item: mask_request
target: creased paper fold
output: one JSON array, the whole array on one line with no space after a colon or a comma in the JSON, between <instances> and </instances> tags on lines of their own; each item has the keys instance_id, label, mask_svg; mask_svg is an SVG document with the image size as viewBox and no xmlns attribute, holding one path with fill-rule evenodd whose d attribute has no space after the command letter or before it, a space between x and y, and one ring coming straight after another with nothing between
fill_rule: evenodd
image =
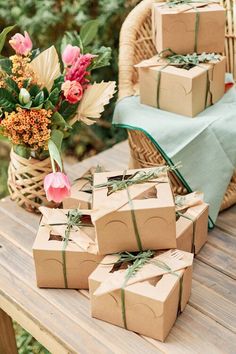
<instances>
[{"instance_id":1,"label":"creased paper fold","mask_svg":"<svg viewBox=\"0 0 236 354\"><path fill-rule=\"evenodd\" d=\"M53 234L61 236L63 239L65 236L65 232L67 225L67 217L65 212L61 209L54 209L43 207L38 208L44 217L44 223L45 227L49 228L50 230ZM88 251L91 246L95 245L95 243L86 233L86 227L81 227L75 226L71 229L69 239L73 241L75 243L81 248L85 251ZM61 225L52 225L54 224L63 224Z\"/></svg>"},{"instance_id":2,"label":"creased paper fold","mask_svg":"<svg viewBox=\"0 0 236 354\"><path fill-rule=\"evenodd\" d=\"M139 282L147 280L170 272L158 266L159 261L167 266L171 269L171 273L185 268L192 265L193 259L193 254L187 252L176 250L169 250L153 258L147 263L132 277L127 281L126 286ZM109 274L108 277L104 280L94 293L95 296L100 296L106 293L109 293L116 290L121 289L125 281L126 269L122 269ZM114 261L114 256L109 257L111 258L106 257L106 262L103 266L109 266L110 262ZM157 261L157 263L154 262Z\"/></svg>"}]
</instances>

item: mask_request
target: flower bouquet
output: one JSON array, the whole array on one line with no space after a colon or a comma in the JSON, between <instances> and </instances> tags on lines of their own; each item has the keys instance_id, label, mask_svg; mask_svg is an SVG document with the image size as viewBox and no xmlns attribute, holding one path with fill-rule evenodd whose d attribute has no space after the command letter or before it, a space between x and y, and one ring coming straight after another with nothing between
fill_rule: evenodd
<instances>
[{"instance_id":1,"label":"flower bouquet","mask_svg":"<svg viewBox=\"0 0 236 354\"><path fill-rule=\"evenodd\" d=\"M11 158L8 176L8 185L11 198L30 211L36 211L40 205L49 205L53 203L60 203L70 192L70 185L68 177L63 173L63 166L61 158L61 147L63 139L69 136L74 124L79 120L87 124L94 124L115 92L115 82L92 83L91 72L95 69L108 65L111 53L110 48L102 47L91 53L86 52L85 46L89 45L96 35L96 21L90 21L81 28L80 35L76 33L65 35L62 42L62 54L59 58L56 48L52 46L40 53L39 49L32 50L32 41L26 31L24 35L17 33L8 41L16 53L8 58L0 56L0 132L3 136L8 137L12 144ZM11 26L4 29L0 35L0 52L2 49L7 35L15 26Z\"/></svg>"}]
</instances>

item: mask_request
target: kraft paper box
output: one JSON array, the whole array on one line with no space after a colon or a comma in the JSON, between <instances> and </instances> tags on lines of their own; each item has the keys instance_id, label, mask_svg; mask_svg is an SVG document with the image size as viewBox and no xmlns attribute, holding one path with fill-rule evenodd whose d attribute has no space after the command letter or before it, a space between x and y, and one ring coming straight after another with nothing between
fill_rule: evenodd
<instances>
[{"instance_id":1,"label":"kraft paper box","mask_svg":"<svg viewBox=\"0 0 236 354\"><path fill-rule=\"evenodd\" d=\"M195 52L200 53L212 53L212 52L221 54L224 52L225 34L226 14L225 10L221 5L214 3L201 3L187 4L170 7L165 3L158 3L153 4L152 13L152 22L153 40L158 53L168 48L178 54L191 54Z\"/></svg>"},{"instance_id":2,"label":"kraft paper box","mask_svg":"<svg viewBox=\"0 0 236 354\"><path fill-rule=\"evenodd\" d=\"M139 79L140 101L141 103L167 111L191 117L194 117L212 104L214 104L224 95L225 85L226 58L221 56L221 60L202 64L195 66L188 70L172 65L168 65L167 59L163 59L159 60L158 55L135 66L139 68Z\"/></svg>"},{"instance_id":3,"label":"kraft paper box","mask_svg":"<svg viewBox=\"0 0 236 354\"><path fill-rule=\"evenodd\" d=\"M168 273L163 267L159 268L157 263L148 262L129 279L125 287L123 286L127 272L123 265L117 271L112 264L118 260L117 256L108 256L104 258L102 262L89 277L89 287L91 302L91 316L102 320L152 338L164 341L175 322L178 313L184 310L190 296L192 279L192 269L193 255L189 253L177 250L171 250L153 258L162 265L167 265L167 268L171 269L172 273ZM180 283L182 279L182 288Z\"/></svg>"},{"instance_id":4,"label":"kraft paper box","mask_svg":"<svg viewBox=\"0 0 236 354\"><path fill-rule=\"evenodd\" d=\"M42 207L40 209L43 215L40 224L38 233L33 246L33 254L35 263L37 283L38 287L53 288L63 288L88 289L88 277L103 258L97 254L97 248L95 242L95 232L93 227L88 227L90 224L90 211L80 211L83 215L81 220L88 226L72 229L69 235L69 241L65 248L63 237L64 239L67 220L66 214L69 210L55 209L51 209ZM65 258L63 262L63 248Z\"/></svg>"},{"instance_id":5,"label":"kraft paper box","mask_svg":"<svg viewBox=\"0 0 236 354\"><path fill-rule=\"evenodd\" d=\"M91 187L91 183L86 179L82 178L74 182L71 188L71 192L70 197L65 198L63 201L63 209L74 209L78 208L83 209L91 209L92 205L92 192L90 191Z\"/></svg>"},{"instance_id":6,"label":"kraft paper box","mask_svg":"<svg viewBox=\"0 0 236 354\"><path fill-rule=\"evenodd\" d=\"M92 184L93 174L96 172L101 172L106 170L101 166L96 166L98 167L92 167L85 172L81 177L74 181L74 182L71 188L71 192L70 197L65 198L63 201L63 209L73 209L77 208L84 209L91 209L92 207Z\"/></svg>"},{"instance_id":7,"label":"kraft paper box","mask_svg":"<svg viewBox=\"0 0 236 354\"><path fill-rule=\"evenodd\" d=\"M175 207L170 183L166 172L156 178L145 183L134 184L128 187L129 195L126 188L109 194L109 188L105 186L101 188L97 188L97 186L106 184L114 180L121 180L124 171L116 171L118 172L95 173L94 178L93 201L93 214L92 219L95 226L99 253L104 255L124 251L140 251L137 240L137 231L141 240L142 250L151 249L153 250L162 249L176 248L176 228ZM151 173L158 170L155 168L150 169L132 170L126 170L126 178L136 177L141 173ZM135 232L135 221L137 228Z\"/></svg>"},{"instance_id":8,"label":"kraft paper box","mask_svg":"<svg viewBox=\"0 0 236 354\"><path fill-rule=\"evenodd\" d=\"M185 251L192 252L197 255L201 249L207 241L208 229L208 217L209 205L203 201L203 194L198 192L194 192L189 194L185 196L178 196L175 198L181 200L180 205L176 207L177 213L179 213L179 217L176 222L177 242L177 248Z\"/></svg>"}]
</instances>

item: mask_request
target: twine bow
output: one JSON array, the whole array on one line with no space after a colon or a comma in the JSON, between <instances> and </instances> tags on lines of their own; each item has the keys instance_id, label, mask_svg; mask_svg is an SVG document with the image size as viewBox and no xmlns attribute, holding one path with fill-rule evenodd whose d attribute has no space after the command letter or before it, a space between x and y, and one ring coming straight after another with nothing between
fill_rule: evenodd
<instances>
[{"instance_id":1,"label":"twine bow","mask_svg":"<svg viewBox=\"0 0 236 354\"><path fill-rule=\"evenodd\" d=\"M155 253L154 251L148 250L149 251L140 252L135 255L131 253L127 252L121 253L119 254L120 256L118 260L115 264L120 264L124 262L133 262L133 264L129 266L126 271L125 278L123 284L121 288L121 307L123 324L125 329L127 329L126 309L125 300L125 289L128 281L147 263L150 262L160 268L176 276L180 279L180 285L179 296L177 316L181 310L182 292L182 280L184 279L171 269L165 262L155 259L151 260Z\"/></svg>"},{"instance_id":2,"label":"twine bow","mask_svg":"<svg viewBox=\"0 0 236 354\"><path fill-rule=\"evenodd\" d=\"M83 214L78 210L74 209L69 211L66 215L67 217L67 222L62 223L58 223L48 224L50 226L61 226L66 225L65 233L62 237L63 241L62 250L62 259L63 273L65 288L68 288L67 270L66 261L66 252L65 252L68 245L70 234L72 230L76 227L85 227L83 226L89 227L90 225L82 222L82 218Z\"/></svg>"},{"instance_id":3,"label":"twine bow","mask_svg":"<svg viewBox=\"0 0 236 354\"><path fill-rule=\"evenodd\" d=\"M178 66L186 70L188 70L195 66L197 66L201 64L202 63L208 63L212 61L216 61L216 62L220 61L221 57L222 56L214 53L205 54L207 53L198 54L196 53L184 55L178 54L174 52L169 48L168 48L159 53L159 58L162 58L164 53L172 53L166 57L167 63L158 71L157 84L157 108L160 108L159 100L160 100L161 73L167 66L171 65ZM208 95L210 92L210 82L209 73L207 69L207 83L205 101L205 109L207 106L207 101Z\"/></svg>"},{"instance_id":4,"label":"twine bow","mask_svg":"<svg viewBox=\"0 0 236 354\"><path fill-rule=\"evenodd\" d=\"M128 188L133 185L144 183L148 183L170 170L175 170L179 165L178 163L174 166L164 166L154 169L147 171L139 171L130 176L126 179L127 170L123 171L122 179L114 179L105 183L100 184L93 186L96 188L101 188L108 187L108 196L115 192L126 189L129 204L130 208L133 225L137 244L139 251L143 251L142 243L137 223L133 202Z\"/></svg>"},{"instance_id":5,"label":"twine bow","mask_svg":"<svg viewBox=\"0 0 236 354\"><path fill-rule=\"evenodd\" d=\"M126 176L126 172L128 171L124 171L122 178L123 179L115 179L115 178L110 181L100 184L94 186L94 188L103 188L107 187L109 189L108 194L109 195L120 190L126 189L130 186L138 184L147 183L152 181L153 180L158 178L163 174L171 170L174 170L178 168L180 164L177 164L173 166L163 166L147 171L143 171L141 170L136 172L127 178L125 178Z\"/></svg>"}]
</instances>

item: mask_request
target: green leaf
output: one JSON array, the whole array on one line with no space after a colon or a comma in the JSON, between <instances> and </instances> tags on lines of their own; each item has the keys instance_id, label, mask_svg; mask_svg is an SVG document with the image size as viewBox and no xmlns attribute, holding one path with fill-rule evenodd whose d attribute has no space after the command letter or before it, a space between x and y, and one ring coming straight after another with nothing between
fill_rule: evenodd
<instances>
[{"instance_id":1,"label":"green leaf","mask_svg":"<svg viewBox=\"0 0 236 354\"><path fill-rule=\"evenodd\" d=\"M97 20L91 20L87 22L81 27L80 34L80 35L83 45L85 46L89 45L95 38L97 34L99 26L99 21Z\"/></svg>"},{"instance_id":2,"label":"green leaf","mask_svg":"<svg viewBox=\"0 0 236 354\"><path fill-rule=\"evenodd\" d=\"M68 124L64 119L62 115L58 112L54 112L54 113L51 118L52 124L53 124L59 127L64 128L71 128L70 124L69 126Z\"/></svg>"},{"instance_id":3,"label":"green leaf","mask_svg":"<svg viewBox=\"0 0 236 354\"><path fill-rule=\"evenodd\" d=\"M112 55L112 51L110 47L105 47L103 46L97 50L94 50L93 53L94 54L98 56L94 58L88 70L90 71L96 69L110 65L111 55Z\"/></svg>"},{"instance_id":4,"label":"green leaf","mask_svg":"<svg viewBox=\"0 0 236 354\"><path fill-rule=\"evenodd\" d=\"M51 109L53 112L55 110L55 106L51 103L52 102L48 100L44 102L44 108L47 110Z\"/></svg>"},{"instance_id":5,"label":"green leaf","mask_svg":"<svg viewBox=\"0 0 236 354\"><path fill-rule=\"evenodd\" d=\"M66 120L71 117L76 113L78 107L78 103L74 104L71 104L65 100L63 102L62 100L61 108L60 106L59 112L63 117Z\"/></svg>"},{"instance_id":6,"label":"green leaf","mask_svg":"<svg viewBox=\"0 0 236 354\"><path fill-rule=\"evenodd\" d=\"M60 168L61 172L63 170L61 157L57 146L51 138L48 143L49 155L50 153L51 160L53 165L54 161L55 161Z\"/></svg>"},{"instance_id":7,"label":"green leaf","mask_svg":"<svg viewBox=\"0 0 236 354\"><path fill-rule=\"evenodd\" d=\"M5 43L6 37L9 32L16 26L14 24L13 26L9 26L3 29L3 30L0 34L0 54L2 50Z\"/></svg>"},{"instance_id":8,"label":"green leaf","mask_svg":"<svg viewBox=\"0 0 236 354\"><path fill-rule=\"evenodd\" d=\"M41 91L35 96L35 100L34 98L32 105L34 106L32 107L37 107L43 104L44 102L44 93L45 92Z\"/></svg>"},{"instance_id":9,"label":"green leaf","mask_svg":"<svg viewBox=\"0 0 236 354\"><path fill-rule=\"evenodd\" d=\"M40 91L40 87L38 85L34 85L30 88L29 92L31 96L32 97L36 97L37 95Z\"/></svg>"},{"instance_id":10,"label":"green leaf","mask_svg":"<svg viewBox=\"0 0 236 354\"><path fill-rule=\"evenodd\" d=\"M8 89L9 89L14 93L17 95L18 95L20 91L18 86L17 84L12 78L8 77L5 79L6 85L7 83Z\"/></svg>"},{"instance_id":11,"label":"green leaf","mask_svg":"<svg viewBox=\"0 0 236 354\"><path fill-rule=\"evenodd\" d=\"M20 106L22 108L26 109L30 109L32 105L32 101L29 101L28 103L24 105L18 104L18 106Z\"/></svg>"},{"instance_id":12,"label":"green leaf","mask_svg":"<svg viewBox=\"0 0 236 354\"><path fill-rule=\"evenodd\" d=\"M56 88L50 93L49 98L50 102L51 101L53 105L56 105L58 103L60 92L58 88Z\"/></svg>"},{"instance_id":13,"label":"green leaf","mask_svg":"<svg viewBox=\"0 0 236 354\"><path fill-rule=\"evenodd\" d=\"M63 132L57 129L53 129L51 133L51 140L54 142L57 147L59 151L61 151L61 147L64 136Z\"/></svg>"},{"instance_id":14,"label":"green leaf","mask_svg":"<svg viewBox=\"0 0 236 354\"><path fill-rule=\"evenodd\" d=\"M60 46L61 53L62 53L67 45L70 44L74 46L78 46L81 50L82 54L83 52L83 44L80 35L75 31L70 32L66 31L64 35L61 42L61 48Z\"/></svg>"},{"instance_id":15,"label":"green leaf","mask_svg":"<svg viewBox=\"0 0 236 354\"><path fill-rule=\"evenodd\" d=\"M3 88L0 88L0 107L4 110L8 112L11 112L15 107L16 101L12 94L10 92Z\"/></svg>"},{"instance_id":16,"label":"green leaf","mask_svg":"<svg viewBox=\"0 0 236 354\"><path fill-rule=\"evenodd\" d=\"M33 50L32 50L31 54L32 52L31 57L31 61L37 57L40 53L40 52L39 48Z\"/></svg>"},{"instance_id":17,"label":"green leaf","mask_svg":"<svg viewBox=\"0 0 236 354\"><path fill-rule=\"evenodd\" d=\"M27 89L31 81L31 78L27 78L29 79L25 79L23 82L23 86L26 90Z\"/></svg>"},{"instance_id":18,"label":"green leaf","mask_svg":"<svg viewBox=\"0 0 236 354\"><path fill-rule=\"evenodd\" d=\"M59 91L61 90L61 86L64 81L64 76L62 75L60 76L56 79L55 80L52 88L52 92L56 87Z\"/></svg>"},{"instance_id":19,"label":"green leaf","mask_svg":"<svg viewBox=\"0 0 236 354\"><path fill-rule=\"evenodd\" d=\"M10 59L6 58L1 58L0 61L0 66L3 71L10 75L12 71L12 63Z\"/></svg>"},{"instance_id":20,"label":"green leaf","mask_svg":"<svg viewBox=\"0 0 236 354\"><path fill-rule=\"evenodd\" d=\"M30 156L30 149L23 145L13 145L13 149L16 154L24 158L28 159Z\"/></svg>"}]
</instances>

